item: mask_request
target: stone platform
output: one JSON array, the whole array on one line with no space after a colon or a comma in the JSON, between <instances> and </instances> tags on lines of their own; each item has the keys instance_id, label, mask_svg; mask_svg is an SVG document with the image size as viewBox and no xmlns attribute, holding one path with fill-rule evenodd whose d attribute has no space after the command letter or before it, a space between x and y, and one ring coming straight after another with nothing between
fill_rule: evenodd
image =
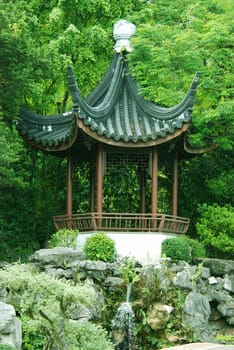
<instances>
[{"instance_id":1,"label":"stone platform","mask_svg":"<svg viewBox=\"0 0 234 350\"><path fill-rule=\"evenodd\" d=\"M195 343L193 343L177 346L165 348L162 350L234 350L234 345L225 345L213 343L199 342Z\"/></svg>"}]
</instances>

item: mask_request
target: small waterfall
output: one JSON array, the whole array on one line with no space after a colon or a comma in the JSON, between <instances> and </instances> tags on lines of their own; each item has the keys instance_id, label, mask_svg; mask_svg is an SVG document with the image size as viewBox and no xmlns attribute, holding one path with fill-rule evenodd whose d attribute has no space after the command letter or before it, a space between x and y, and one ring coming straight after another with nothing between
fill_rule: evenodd
<instances>
[{"instance_id":1,"label":"small waterfall","mask_svg":"<svg viewBox=\"0 0 234 350\"><path fill-rule=\"evenodd\" d=\"M132 283L129 283L127 286L126 301L126 303L129 303L130 302L130 298L132 286Z\"/></svg>"},{"instance_id":2,"label":"small waterfall","mask_svg":"<svg viewBox=\"0 0 234 350\"><path fill-rule=\"evenodd\" d=\"M119 307L115 316L112 322L112 336L115 346L115 350L133 350L134 337L135 327L135 315L130 304L130 297L133 284L139 280L139 275L138 277L137 271L135 267L136 262L133 258L128 258L124 267L121 271L124 278L127 283L126 301Z\"/></svg>"},{"instance_id":3,"label":"small waterfall","mask_svg":"<svg viewBox=\"0 0 234 350\"><path fill-rule=\"evenodd\" d=\"M131 350L133 341L135 326L135 316L131 306L129 302L124 302L118 309L116 315L112 321L112 335L116 350Z\"/></svg>"}]
</instances>

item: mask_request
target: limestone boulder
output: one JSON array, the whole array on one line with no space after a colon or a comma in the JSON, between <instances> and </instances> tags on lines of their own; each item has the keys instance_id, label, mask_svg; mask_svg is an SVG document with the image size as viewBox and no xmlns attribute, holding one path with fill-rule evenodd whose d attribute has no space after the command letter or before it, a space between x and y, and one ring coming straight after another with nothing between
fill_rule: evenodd
<instances>
[{"instance_id":1,"label":"limestone boulder","mask_svg":"<svg viewBox=\"0 0 234 350\"><path fill-rule=\"evenodd\" d=\"M148 312L147 319L147 321L150 327L154 330L159 330L164 329L170 318L170 315L174 309L172 306L155 303L152 307Z\"/></svg>"},{"instance_id":2,"label":"limestone boulder","mask_svg":"<svg viewBox=\"0 0 234 350\"><path fill-rule=\"evenodd\" d=\"M217 307L217 309L224 318L226 318L227 322L231 325L234 325L234 298L230 303L220 304Z\"/></svg>"},{"instance_id":3,"label":"limestone boulder","mask_svg":"<svg viewBox=\"0 0 234 350\"><path fill-rule=\"evenodd\" d=\"M229 274L229 275L234 273L234 261L230 260L223 260L211 258L205 258L207 259L203 259L203 266L208 267L210 270L211 275L216 276L224 276L225 274Z\"/></svg>"},{"instance_id":4,"label":"limestone boulder","mask_svg":"<svg viewBox=\"0 0 234 350\"><path fill-rule=\"evenodd\" d=\"M187 289L191 290L193 285L192 284L191 273L190 269L185 269L177 273L173 279L173 284L177 287L179 287L183 289Z\"/></svg>"},{"instance_id":5,"label":"limestone boulder","mask_svg":"<svg viewBox=\"0 0 234 350\"><path fill-rule=\"evenodd\" d=\"M197 292L191 291L186 297L184 305L184 317L185 323L189 325L193 330L196 335L200 341L214 341L214 335L211 327L209 324L209 319L211 311L209 300L206 296L201 294Z\"/></svg>"},{"instance_id":6,"label":"limestone boulder","mask_svg":"<svg viewBox=\"0 0 234 350\"><path fill-rule=\"evenodd\" d=\"M0 302L0 344L5 344L10 345L18 350L22 349L21 348L22 342L22 334L21 323L16 317L16 313L14 307L11 305L6 303Z\"/></svg>"},{"instance_id":7,"label":"limestone boulder","mask_svg":"<svg viewBox=\"0 0 234 350\"><path fill-rule=\"evenodd\" d=\"M54 267L61 267L65 268L69 267L73 262L74 265L74 261L80 260L84 260L86 255L82 252L71 248L59 247L54 247L56 248L48 249L41 249L35 252L30 258L30 262L34 263L40 267L43 268L43 266L50 265Z\"/></svg>"},{"instance_id":8,"label":"limestone boulder","mask_svg":"<svg viewBox=\"0 0 234 350\"><path fill-rule=\"evenodd\" d=\"M227 273L224 277L224 289L228 291L229 292L234 293L234 274L228 275Z\"/></svg>"}]
</instances>

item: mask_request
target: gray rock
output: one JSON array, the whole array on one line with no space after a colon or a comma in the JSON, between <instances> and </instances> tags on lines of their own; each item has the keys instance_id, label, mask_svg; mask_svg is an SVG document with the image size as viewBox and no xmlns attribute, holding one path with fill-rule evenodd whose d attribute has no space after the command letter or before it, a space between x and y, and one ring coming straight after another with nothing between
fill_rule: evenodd
<instances>
[{"instance_id":1,"label":"gray rock","mask_svg":"<svg viewBox=\"0 0 234 350\"><path fill-rule=\"evenodd\" d=\"M234 274L231 275L227 275L227 273L224 277L224 289L232 293L234 293Z\"/></svg>"},{"instance_id":2,"label":"gray rock","mask_svg":"<svg viewBox=\"0 0 234 350\"><path fill-rule=\"evenodd\" d=\"M200 341L214 341L214 336L212 330L209 324L209 319L211 312L209 301L207 297L199 293L195 292L190 292L185 299L184 310L185 315L184 316L185 323L187 323L193 330L196 335Z\"/></svg>"},{"instance_id":3,"label":"gray rock","mask_svg":"<svg viewBox=\"0 0 234 350\"><path fill-rule=\"evenodd\" d=\"M184 270L185 269L189 269L190 267L190 266L187 262L183 261L178 261L177 263L173 263L171 269L171 271L176 272L180 272Z\"/></svg>"},{"instance_id":4,"label":"gray rock","mask_svg":"<svg viewBox=\"0 0 234 350\"><path fill-rule=\"evenodd\" d=\"M29 259L30 261L39 265L40 266L48 265L52 265L56 267L66 267L71 263L77 260L84 260L86 255L82 252L75 250L71 248L57 247L54 248L50 249L41 249L35 252Z\"/></svg>"},{"instance_id":5,"label":"gray rock","mask_svg":"<svg viewBox=\"0 0 234 350\"><path fill-rule=\"evenodd\" d=\"M103 271L93 270L87 270L86 273L87 277L88 277L97 281L104 281L105 279L105 275Z\"/></svg>"},{"instance_id":6,"label":"gray rock","mask_svg":"<svg viewBox=\"0 0 234 350\"><path fill-rule=\"evenodd\" d=\"M204 279L208 279L210 276L210 269L206 267L203 266L201 270L201 278Z\"/></svg>"},{"instance_id":7,"label":"gray rock","mask_svg":"<svg viewBox=\"0 0 234 350\"><path fill-rule=\"evenodd\" d=\"M20 350L21 349L22 341L22 332L21 323L16 317L15 309L12 305L1 302L0 303L0 344L5 344L10 345L15 348Z\"/></svg>"},{"instance_id":8,"label":"gray rock","mask_svg":"<svg viewBox=\"0 0 234 350\"><path fill-rule=\"evenodd\" d=\"M59 278L71 279L73 277L73 273L72 269L53 268L52 267L48 268L46 265L45 270L45 272L55 278L61 279Z\"/></svg>"},{"instance_id":9,"label":"gray rock","mask_svg":"<svg viewBox=\"0 0 234 350\"><path fill-rule=\"evenodd\" d=\"M107 264L105 262L101 261L87 261L86 264L86 268L87 270L104 271L107 269Z\"/></svg>"},{"instance_id":10,"label":"gray rock","mask_svg":"<svg viewBox=\"0 0 234 350\"><path fill-rule=\"evenodd\" d=\"M211 301L215 301L219 304L223 304L230 303L234 300L233 299L229 294L227 291L223 290L217 290L210 288L208 289L206 294L209 300Z\"/></svg>"},{"instance_id":11,"label":"gray rock","mask_svg":"<svg viewBox=\"0 0 234 350\"><path fill-rule=\"evenodd\" d=\"M81 304L77 304L73 311L72 312L71 319L73 320L90 321L88 320L92 319L92 314L90 310L85 306Z\"/></svg>"},{"instance_id":12,"label":"gray rock","mask_svg":"<svg viewBox=\"0 0 234 350\"><path fill-rule=\"evenodd\" d=\"M147 322L149 325L153 330L157 330L164 329L170 318L170 315L174 309L172 306L155 303L149 311L147 317Z\"/></svg>"},{"instance_id":13,"label":"gray rock","mask_svg":"<svg viewBox=\"0 0 234 350\"><path fill-rule=\"evenodd\" d=\"M208 267L210 270L211 275L216 276L223 276L226 274L230 274L234 273L234 261L230 260L222 260L218 259L206 258L207 259L203 259L203 266Z\"/></svg>"},{"instance_id":14,"label":"gray rock","mask_svg":"<svg viewBox=\"0 0 234 350\"><path fill-rule=\"evenodd\" d=\"M204 319L208 320L211 312L209 301L207 297L199 293L195 292L190 292L187 296L185 300L184 309L185 313L192 316L197 313L198 313L204 316Z\"/></svg>"},{"instance_id":15,"label":"gray rock","mask_svg":"<svg viewBox=\"0 0 234 350\"><path fill-rule=\"evenodd\" d=\"M110 277L112 276L105 278L105 279L103 283L104 286L116 288L122 287L124 284L124 280L122 278L118 277Z\"/></svg>"},{"instance_id":16,"label":"gray rock","mask_svg":"<svg viewBox=\"0 0 234 350\"><path fill-rule=\"evenodd\" d=\"M173 279L173 284L178 287L185 289L192 289L192 285L191 274L189 270L187 269L177 273L176 275Z\"/></svg>"},{"instance_id":17,"label":"gray rock","mask_svg":"<svg viewBox=\"0 0 234 350\"><path fill-rule=\"evenodd\" d=\"M0 301L4 303L7 303L7 290L5 289L0 289Z\"/></svg>"},{"instance_id":18,"label":"gray rock","mask_svg":"<svg viewBox=\"0 0 234 350\"><path fill-rule=\"evenodd\" d=\"M234 298L233 301L225 304L219 304L217 307L217 309L223 317L225 317L228 323L232 325L234 325Z\"/></svg>"}]
</instances>

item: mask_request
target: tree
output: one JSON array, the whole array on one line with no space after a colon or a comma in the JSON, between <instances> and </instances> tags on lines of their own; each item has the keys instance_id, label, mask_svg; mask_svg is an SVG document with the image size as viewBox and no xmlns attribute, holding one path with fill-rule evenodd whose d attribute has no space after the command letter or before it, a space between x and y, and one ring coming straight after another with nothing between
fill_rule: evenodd
<instances>
[{"instance_id":1,"label":"tree","mask_svg":"<svg viewBox=\"0 0 234 350\"><path fill-rule=\"evenodd\" d=\"M18 111L21 105L40 114L55 114L73 107L68 92L66 74L67 66L72 65L77 72L78 82L83 94L87 95L100 80L110 61L112 41L112 26L116 20L142 7L145 3L140 0L110 1L103 0L96 2L92 0L86 1L58 1L33 0L29 2L25 0L8 0L0 3L0 44L1 48L0 57L1 62L0 73L0 115L3 121L0 138L3 152L1 156L1 186L0 190L1 212L1 237L4 242L1 248L0 254L2 259L8 258L17 259L20 250L44 244L53 231L51 216L64 211L65 199L65 184L66 162L62 160L47 156L30 148L26 145L22 146L22 140L16 136L12 122L18 118ZM7 186L7 192L3 189L3 185Z\"/></svg>"},{"instance_id":2,"label":"tree","mask_svg":"<svg viewBox=\"0 0 234 350\"><path fill-rule=\"evenodd\" d=\"M13 251L12 247L13 237L17 237L17 247L32 245L32 240L41 246L53 232L51 216L64 211L65 201L65 184L66 162L43 154L25 146L16 135L12 121L16 119L20 105L24 105L29 109L42 114L57 114L73 107L68 91L66 75L67 66L72 65L75 71L80 89L83 95L88 95L101 79L107 68L113 55L112 25L121 18L132 20L137 26L137 34L133 41L135 49L129 57L129 63L145 97L163 106L175 105L183 97L196 71L201 71L201 78L193 114L194 118L191 138L195 145L202 146L217 143L224 152L225 156L219 151L184 163L181 172L184 189L188 184L188 178L193 181L192 189L181 197L181 214L198 215L198 204L209 199L223 205L230 201L230 192L228 188L233 180L233 171L231 171L233 142L232 81L232 36L231 27L233 10L231 0L217 1L209 0L192 2L188 0L177 1L115 0L65 0L56 1L36 0L9 0L0 2L0 61L0 115L2 119L0 141L3 151L0 156L2 177L0 181L1 189L0 196L2 221L1 238L9 237L7 252ZM80 191L79 184L75 184L79 193L75 201L77 208L84 208L86 201L87 189ZM222 170L215 173L210 170L217 163ZM209 180L201 170L204 164L209 172ZM201 174L205 187L200 192L200 183L198 179ZM11 183L5 192L2 187ZM114 197L111 203L117 203ZM80 177L82 172L75 174Z\"/></svg>"},{"instance_id":3,"label":"tree","mask_svg":"<svg viewBox=\"0 0 234 350\"><path fill-rule=\"evenodd\" d=\"M134 20L138 25L138 34L134 41L135 50L131 56L132 64L135 75L145 96L161 105L170 106L179 102L188 88L193 76L198 70L201 74L200 83L197 95L197 101L194 107L192 137L194 143L200 146L216 143L226 150L231 150L233 146L234 135L233 96L233 73L232 66L233 34L232 30L233 16L233 1L227 0L215 2L209 0L192 2L184 0L179 3L174 0L165 1L160 0L151 2Z\"/></svg>"}]
</instances>

